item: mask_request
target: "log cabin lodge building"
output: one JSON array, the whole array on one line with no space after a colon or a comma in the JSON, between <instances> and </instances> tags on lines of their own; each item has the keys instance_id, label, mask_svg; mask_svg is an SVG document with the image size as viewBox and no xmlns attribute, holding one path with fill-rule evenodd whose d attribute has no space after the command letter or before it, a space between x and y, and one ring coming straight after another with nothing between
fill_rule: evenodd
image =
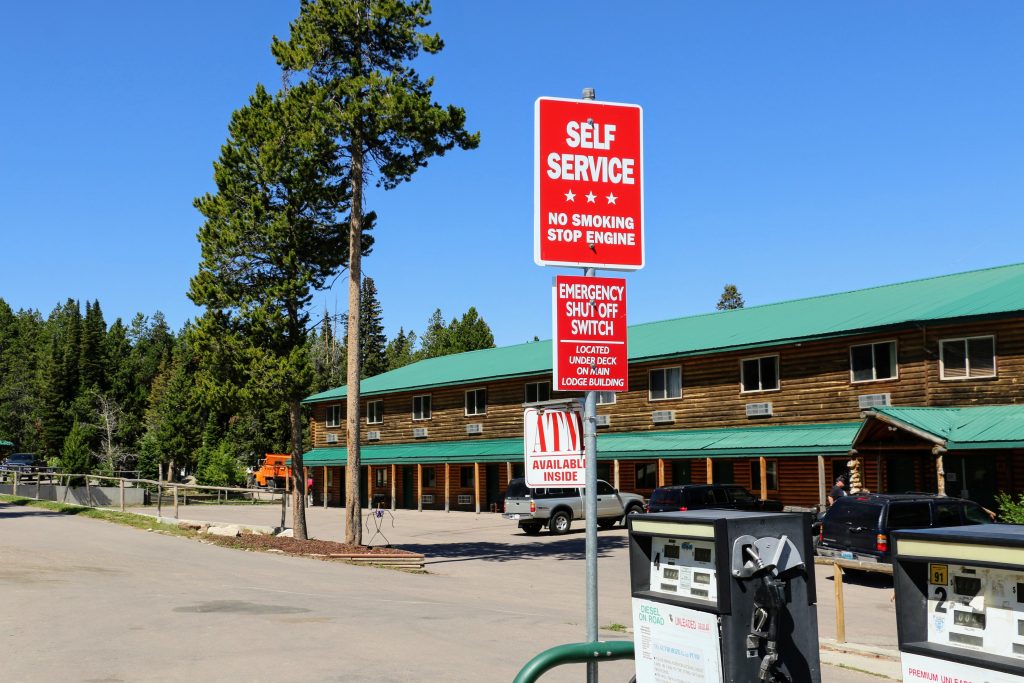
<instances>
[{"instance_id":1,"label":"log cabin lodge building","mask_svg":"<svg viewBox=\"0 0 1024 683\"><path fill-rule=\"evenodd\" d=\"M598 476L619 488L649 496L658 485L716 482L737 484L791 507L822 506L834 480L855 458L866 490L888 492L922 491L969 497L992 509L996 492L1020 493L1024 482L1024 263L848 292L630 326L628 331L629 391L598 394ZM364 502L401 509L499 510L509 479L523 474L523 404L581 395L551 392L552 346L548 340L428 359L361 381L361 474ZM312 449L303 459L314 482L315 504L343 505L345 452L345 386L310 396Z\"/></svg>"}]
</instances>

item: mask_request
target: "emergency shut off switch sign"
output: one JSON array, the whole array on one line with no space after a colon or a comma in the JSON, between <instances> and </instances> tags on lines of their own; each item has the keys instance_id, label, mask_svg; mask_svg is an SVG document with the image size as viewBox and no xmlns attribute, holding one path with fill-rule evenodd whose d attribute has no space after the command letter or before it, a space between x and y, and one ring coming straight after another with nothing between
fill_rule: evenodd
<instances>
[{"instance_id":1,"label":"emergency shut off switch sign","mask_svg":"<svg viewBox=\"0 0 1024 683\"><path fill-rule=\"evenodd\" d=\"M628 390L627 326L626 317L626 288L624 279L596 277L558 276L555 280L553 295L553 325L555 341L553 351L555 391L605 391L622 392Z\"/></svg>"}]
</instances>

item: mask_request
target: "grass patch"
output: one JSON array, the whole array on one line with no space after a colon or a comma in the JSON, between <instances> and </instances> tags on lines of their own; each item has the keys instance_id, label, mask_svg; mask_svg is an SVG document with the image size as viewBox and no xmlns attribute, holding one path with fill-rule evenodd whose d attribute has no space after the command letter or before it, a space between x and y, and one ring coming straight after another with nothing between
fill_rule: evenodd
<instances>
[{"instance_id":1,"label":"grass patch","mask_svg":"<svg viewBox=\"0 0 1024 683\"><path fill-rule=\"evenodd\" d=\"M158 523L155 519L142 515L134 514L50 501L38 500L27 498L0 494L0 502L8 503L14 505L38 508L61 514L87 517L92 518L145 530L152 530L174 535L185 536L196 536L195 531L180 528L176 525Z\"/></svg>"},{"instance_id":2,"label":"grass patch","mask_svg":"<svg viewBox=\"0 0 1024 683\"><path fill-rule=\"evenodd\" d=\"M627 632L628 628L627 626L619 623L613 623L602 627L605 631L606 630L619 633L623 633Z\"/></svg>"}]
</instances>

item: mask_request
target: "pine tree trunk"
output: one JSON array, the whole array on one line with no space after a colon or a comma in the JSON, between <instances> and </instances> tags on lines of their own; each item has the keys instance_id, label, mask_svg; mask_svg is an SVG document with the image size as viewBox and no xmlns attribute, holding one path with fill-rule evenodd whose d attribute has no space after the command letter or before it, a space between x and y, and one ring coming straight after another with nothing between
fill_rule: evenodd
<instances>
[{"instance_id":1,"label":"pine tree trunk","mask_svg":"<svg viewBox=\"0 0 1024 683\"><path fill-rule=\"evenodd\" d=\"M346 415L347 424L346 435L347 458L346 477L346 512L345 543L362 545L362 518L359 479L361 465L360 450L360 308L361 273L361 238L363 214L362 205L363 177L363 154L357 142L351 145L351 207L349 245L349 292Z\"/></svg>"},{"instance_id":2,"label":"pine tree trunk","mask_svg":"<svg viewBox=\"0 0 1024 683\"><path fill-rule=\"evenodd\" d=\"M303 540L307 539L306 516L305 517L306 480L304 470L302 452L302 435L301 404L299 399L294 398L289 401L289 412L292 448L291 469L293 508L293 530L294 538Z\"/></svg>"}]
</instances>

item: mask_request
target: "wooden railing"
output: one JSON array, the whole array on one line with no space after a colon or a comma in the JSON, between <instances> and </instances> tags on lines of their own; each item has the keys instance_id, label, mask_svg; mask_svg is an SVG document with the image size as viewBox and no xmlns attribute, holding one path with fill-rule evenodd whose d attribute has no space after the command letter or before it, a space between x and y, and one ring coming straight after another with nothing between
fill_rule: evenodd
<instances>
[{"instance_id":1,"label":"wooden railing","mask_svg":"<svg viewBox=\"0 0 1024 683\"><path fill-rule=\"evenodd\" d=\"M836 622L836 641L841 644L846 642L844 597L843 590L843 581L844 569L850 569L883 574L891 576L893 573L892 564L878 563L823 557L815 557L815 564L826 565L832 565L834 582Z\"/></svg>"}]
</instances>

